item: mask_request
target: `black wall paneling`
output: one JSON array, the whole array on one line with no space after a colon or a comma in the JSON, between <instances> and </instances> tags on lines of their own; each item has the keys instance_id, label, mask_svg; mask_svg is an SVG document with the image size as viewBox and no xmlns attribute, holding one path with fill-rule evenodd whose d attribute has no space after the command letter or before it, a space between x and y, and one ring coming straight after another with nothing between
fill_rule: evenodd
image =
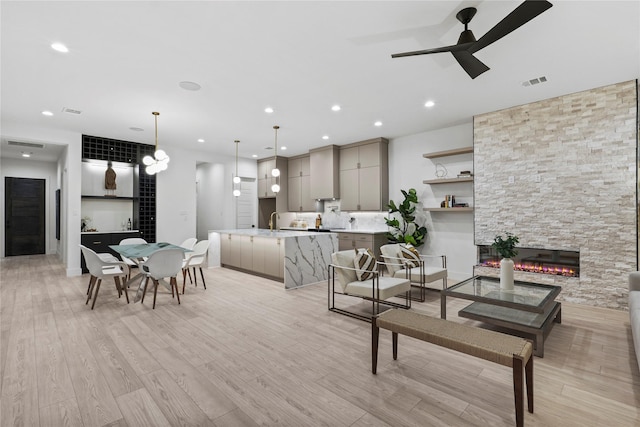
<instances>
[{"instance_id":1,"label":"black wall paneling","mask_svg":"<svg viewBox=\"0 0 640 427\"><path fill-rule=\"evenodd\" d=\"M146 174L142 160L145 155L153 155L155 146L94 136L82 135L82 158L109 161L128 163L136 165L134 169L134 185L133 228L140 230L140 236L149 242L156 242L156 176Z\"/></svg>"}]
</instances>

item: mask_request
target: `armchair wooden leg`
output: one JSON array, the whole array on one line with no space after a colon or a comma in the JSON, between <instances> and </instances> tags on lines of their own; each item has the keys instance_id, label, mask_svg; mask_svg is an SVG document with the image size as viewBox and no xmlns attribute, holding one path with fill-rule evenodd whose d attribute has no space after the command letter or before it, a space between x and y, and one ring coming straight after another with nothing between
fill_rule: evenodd
<instances>
[{"instance_id":1,"label":"armchair wooden leg","mask_svg":"<svg viewBox=\"0 0 640 427\"><path fill-rule=\"evenodd\" d=\"M202 269L203 268L199 267L200 273L202 280L205 291L206 289L206 285ZM194 273L195 275L195 272Z\"/></svg>"},{"instance_id":2,"label":"armchair wooden leg","mask_svg":"<svg viewBox=\"0 0 640 427\"><path fill-rule=\"evenodd\" d=\"M195 267L193 267L193 273L194 271L193 278L195 286L196 288L197 286L197 276Z\"/></svg>"},{"instance_id":3,"label":"armchair wooden leg","mask_svg":"<svg viewBox=\"0 0 640 427\"><path fill-rule=\"evenodd\" d=\"M89 288L87 292L87 299L85 304L89 304L88 303L92 296L93 289L95 285L96 277L91 275L89 283Z\"/></svg>"},{"instance_id":4,"label":"armchair wooden leg","mask_svg":"<svg viewBox=\"0 0 640 427\"><path fill-rule=\"evenodd\" d=\"M116 277L114 278L118 284L121 289L121 291L124 291L126 298L127 303L129 304L129 299L128 295L127 286L125 285L126 281L126 276L123 276L123 282L120 282L120 278L118 277Z\"/></svg>"},{"instance_id":5,"label":"armchair wooden leg","mask_svg":"<svg viewBox=\"0 0 640 427\"><path fill-rule=\"evenodd\" d=\"M146 277L146 275L143 279L143 293L141 301L141 305L144 301L144 300L148 286L149 286L149 277Z\"/></svg>"},{"instance_id":6,"label":"armchair wooden leg","mask_svg":"<svg viewBox=\"0 0 640 427\"><path fill-rule=\"evenodd\" d=\"M175 288L175 292L178 300L178 304L180 304L180 299L178 290L177 285L177 279L176 277L172 277L171 276L170 281L172 287L172 291L173 293L173 288Z\"/></svg>"},{"instance_id":7,"label":"armchair wooden leg","mask_svg":"<svg viewBox=\"0 0 640 427\"><path fill-rule=\"evenodd\" d=\"M186 277L188 270L188 268L184 269L182 269L183 277L183 286L182 293L184 294L185 291Z\"/></svg>"},{"instance_id":8,"label":"armchair wooden leg","mask_svg":"<svg viewBox=\"0 0 640 427\"><path fill-rule=\"evenodd\" d=\"M155 309L156 298L158 285L159 283L156 279L152 279L152 280L154 287L154 294L153 305L152 309Z\"/></svg>"},{"instance_id":9,"label":"armchair wooden leg","mask_svg":"<svg viewBox=\"0 0 640 427\"><path fill-rule=\"evenodd\" d=\"M94 296L93 297L93 301L91 309L93 310L96 302L100 286L102 280L101 279L97 279L96 287Z\"/></svg>"},{"instance_id":10,"label":"armchair wooden leg","mask_svg":"<svg viewBox=\"0 0 640 427\"><path fill-rule=\"evenodd\" d=\"M398 333L396 332L392 332L392 343L393 359L396 360L397 360L398 340Z\"/></svg>"}]
</instances>

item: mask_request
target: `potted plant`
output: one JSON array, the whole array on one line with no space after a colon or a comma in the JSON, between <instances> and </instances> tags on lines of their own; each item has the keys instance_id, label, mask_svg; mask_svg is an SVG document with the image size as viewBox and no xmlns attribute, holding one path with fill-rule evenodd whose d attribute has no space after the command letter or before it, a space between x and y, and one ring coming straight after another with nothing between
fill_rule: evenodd
<instances>
[{"instance_id":1,"label":"potted plant","mask_svg":"<svg viewBox=\"0 0 640 427\"><path fill-rule=\"evenodd\" d=\"M401 190L404 197L403 202L398 205L391 199L388 205L389 217L384 218L387 226L391 229L387 233L387 238L390 243L407 243L417 247L423 244L427 234L427 230L424 225L425 219L423 215L419 215L423 212L416 213L416 208L419 204L416 189L411 188L409 191Z\"/></svg>"},{"instance_id":2,"label":"potted plant","mask_svg":"<svg viewBox=\"0 0 640 427\"><path fill-rule=\"evenodd\" d=\"M514 284L514 263L512 259L518 253L514 246L519 242L519 238L511 233L507 232L505 237L498 235L494 238L494 242L492 243L492 247L495 248L501 258L500 263L500 284L501 288L512 289Z\"/></svg>"}]
</instances>

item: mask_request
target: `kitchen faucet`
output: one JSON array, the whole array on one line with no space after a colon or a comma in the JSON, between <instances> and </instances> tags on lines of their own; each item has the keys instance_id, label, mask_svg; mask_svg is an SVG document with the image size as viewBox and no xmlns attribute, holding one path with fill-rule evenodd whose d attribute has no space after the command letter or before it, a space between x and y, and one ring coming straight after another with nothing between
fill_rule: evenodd
<instances>
[{"instance_id":1,"label":"kitchen faucet","mask_svg":"<svg viewBox=\"0 0 640 427\"><path fill-rule=\"evenodd\" d=\"M278 212L276 211L275 211L271 213L269 223L270 231L273 231L273 227L274 223L273 222L273 218L274 214L277 215L277 219L280 219L280 216Z\"/></svg>"}]
</instances>

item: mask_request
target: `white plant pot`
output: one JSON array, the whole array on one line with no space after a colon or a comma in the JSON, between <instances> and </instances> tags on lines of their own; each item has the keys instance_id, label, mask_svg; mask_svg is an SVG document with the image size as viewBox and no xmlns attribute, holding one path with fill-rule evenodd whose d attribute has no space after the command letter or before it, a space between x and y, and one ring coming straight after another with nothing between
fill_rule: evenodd
<instances>
[{"instance_id":1,"label":"white plant pot","mask_svg":"<svg viewBox=\"0 0 640 427\"><path fill-rule=\"evenodd\" d=\"M508 258L503 258L500 262L500 288L510 290L514 288L514 263L512 259Z\"/></svg>"}]
</instances>

